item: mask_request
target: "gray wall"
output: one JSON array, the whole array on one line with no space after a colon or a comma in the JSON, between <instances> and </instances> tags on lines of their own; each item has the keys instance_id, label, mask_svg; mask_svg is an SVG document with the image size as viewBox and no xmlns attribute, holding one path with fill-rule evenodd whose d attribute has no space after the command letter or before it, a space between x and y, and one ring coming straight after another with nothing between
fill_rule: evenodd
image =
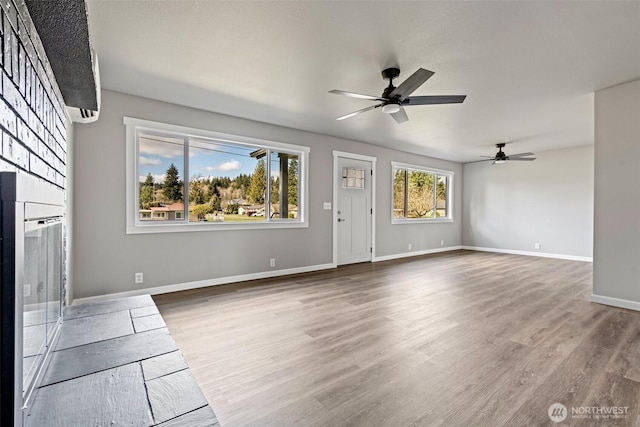
<instances>
[{"instance_id":1,"label":"gray wall","mask_svg":"<svg viewBox=\"0 0 640 427\"><path fill-rule=\"evenodd\" d=\"M377 157L376 256L387 256L405 253L410 242L415 252L440 247L440 240L445 239L445 246L461 245L461 165L360 143L218 114L103 90L100 118L95 124L75 126L74 163L74 253L73 259L74 297L81 298L167 285L229 277L270 271L269 258L277 258L277 270L323 265L332 262L332 211L322 209L323 202L332 201L332 149ZM309 175L309 228L268 230L222 231L132 235L125 235L125 130L123 116L303 145L311 147ZM456 174L454 209L455 223L391 225L391 160L451 170ZM134 285L134 272L144 272L144 285Z\"/></svg>"},{"instance_id":2,"label":"gray wall","mask_svg":"<svg viewBox=\"0 0 640 427\"><path fill-rule=\"evenodd\" d=\"M635 302L635 308L640 309L640 214L640 80L595 92L595 171L596 183L595 187L594 244L594 276L593 293L600 296Z\"/></svg>"},{"instance_id":3,"label":"gray wall","mask_svg":"<svg viewBox=\"0 0 640 427\"><path fill-rule=\"evenodd\" d=\"M469 246L583 257L592 257L593 223L593 171L594 153L592 144L574 148L535 153L536 160L532 162L510 162L500 165L492 165L488 162L468 163L463 166L463 245ZM541 243L540 251L535 249L535 242ZM507 146L506 152L514 151Z\"/></svg>"}]
</instances>

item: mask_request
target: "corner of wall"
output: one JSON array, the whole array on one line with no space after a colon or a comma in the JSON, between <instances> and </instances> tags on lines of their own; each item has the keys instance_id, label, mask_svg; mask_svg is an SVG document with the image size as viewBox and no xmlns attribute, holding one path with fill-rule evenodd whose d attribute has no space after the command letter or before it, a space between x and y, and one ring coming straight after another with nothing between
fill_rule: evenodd
<instances>
[{"instance_id":1,"label":"corner of wall","mask_svg":"<svg viewBox=\"0 0 640 427\"><path fill-rule=\"evenodd\" d=\"M640 215L640 199L638 171L640 164L640 120L640 79L598 91L595 95L595 163L594 214L594 248L593 301L605 304L634 309L640 308L640 269L637 255L640 251L640 233L637 219Z\"/></svg>"},{"instance_id":2,"label":"corner of wall","mask_svg":"<svg viewBox=\"0 0 640 427\"><path fill-rule=\"evenodd\" d=\"M66 217L66 235L65 233L66 242L65 246L66 250L66 300L65 302L68 307L73 303L74 297L74 265L73 261L74 235L74 209L73 170L73 153L75 124L71 122L70 118L67 115L67 165L66 206L67 210Z\"/></svg>"}]
</instances>

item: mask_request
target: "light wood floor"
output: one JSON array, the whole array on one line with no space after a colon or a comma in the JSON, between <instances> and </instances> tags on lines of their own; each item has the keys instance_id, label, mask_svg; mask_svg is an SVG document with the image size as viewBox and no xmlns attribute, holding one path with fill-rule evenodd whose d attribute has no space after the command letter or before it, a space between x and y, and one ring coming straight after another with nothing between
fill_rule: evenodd
<instances>
[{"instance_id":1,"label":"light wood floor","mask_svg":"<svg viewBox=\"0 0 640 427\"><path fill-rule=\"evenodd\" d=\"M591 263L464 251L385 262L360 264L320 272L154 296L164 319L223 426L402 426L413 425L490 426L554 425L546 415L550 405L558 401L568 408L584 406L608 406L629 407L626 419L600 421L600 425L635 425L640 422L640 313L589 303L593 271ZM597 420L574 419L570 413L565 425L593 425Z\"/></svg>"}]
</instances>

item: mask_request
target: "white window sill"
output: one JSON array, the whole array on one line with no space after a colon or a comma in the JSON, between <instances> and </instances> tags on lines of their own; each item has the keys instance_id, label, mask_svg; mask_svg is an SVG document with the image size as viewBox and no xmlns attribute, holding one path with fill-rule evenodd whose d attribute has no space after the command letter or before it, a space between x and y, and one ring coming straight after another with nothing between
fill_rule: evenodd
<instances>
[{"instance_id":1,"label":"white window sill","mask_svg":"<svg viewBox=\"0 0 640 427\"><path fill-rule=\"evenodd\" d=\"M179 224L175 223L169 224L140 224L132 226L127 226L126 234L154 234L165 233L188 232L198 232L221 231L244 230L276 229L295 228L308 228L308 222L298 222L273 221L269 222L251 223L217 222L213 223L201 222L194 222Z\"/></svg>"},{"instance_id":2,"label":"white window sill","mask_svg":"<svg viewBox=\"0 0 640 427\"><path fill-rule=\"evenodd\" d=\"M423 219L418 218L414 219L392 219L391 224L405 224L428 223L451 223L455 221L451 218L443 218L431 219L425 218Z\"/></svg>"}]
</instances>

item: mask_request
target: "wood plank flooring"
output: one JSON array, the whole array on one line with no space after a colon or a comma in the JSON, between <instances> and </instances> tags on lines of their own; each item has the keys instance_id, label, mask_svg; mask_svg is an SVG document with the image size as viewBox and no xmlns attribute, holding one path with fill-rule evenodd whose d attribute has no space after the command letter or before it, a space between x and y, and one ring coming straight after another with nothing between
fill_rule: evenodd
<instances>
[{"instance_id":1,"label":"wood plank flooring","mask_svg":"<svg viewBox=\"0 0 640 427\"><path fill-rule=\"evenodd\" d=\"M591 263L468 251L459 251L378 263L357 264L324 271L155 296L159 310L222 426L496 426L555 425L547 415L550 404L564 403L569 413L563 425L638 425L640 421L640 313L591 303L592 267ZM572 407L628 407L625 418L594 419L572 417Z\"/></svg>"}]
</instances>

